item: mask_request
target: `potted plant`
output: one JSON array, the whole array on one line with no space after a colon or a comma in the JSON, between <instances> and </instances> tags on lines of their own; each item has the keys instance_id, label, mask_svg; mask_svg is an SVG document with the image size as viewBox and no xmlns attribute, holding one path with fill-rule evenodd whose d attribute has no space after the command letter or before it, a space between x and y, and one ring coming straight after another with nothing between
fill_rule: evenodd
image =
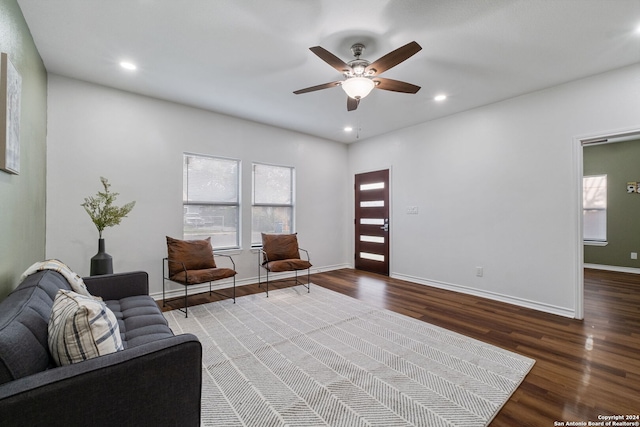
<instances>
[{"instance_id":1,"label":"potted plant","mask_svg":"<svg viewBox=\"0 0 640 427\"><path fill-rule=\"evenodd\" d=\"M135 205L135 200L120 207L113 205L119 193L109 191L110 185L105 177L99 177L105 190L99 192L94 196L87 197L81 205L89 215L99 232L99 244L98 252L91 260L91 264L90 275L96 275L109 274L113 273L112 257L105 252L105 245L102 233L105 228L114 226L120 224L121 220L132 210Z\"/></svg>"}]
</instances>

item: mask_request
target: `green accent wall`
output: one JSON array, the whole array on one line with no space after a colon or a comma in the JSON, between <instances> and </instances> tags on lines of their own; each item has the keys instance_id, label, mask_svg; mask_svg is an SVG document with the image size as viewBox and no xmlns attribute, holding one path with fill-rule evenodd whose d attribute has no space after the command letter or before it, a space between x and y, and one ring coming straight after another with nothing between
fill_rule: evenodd
<instances>
[{"instance_id":1,"label":"green accent wall","mask_svg":"<svg viewBox=\"0 0 640 427\"><path fill-rule=\"evenodd\" d=\"M8 54L9 59L22 78L20 123L20 175L12 175L0 170L0 300L4 299L9 292L17 285L17 281L24 270L36 261L43 260L45 254L46 157L47 93L47 73L16 0L0 0L0 51Z\"/></svg>"},{"instance_id":2,"label":"green accent wall","mask_svg":"<svg viewBox=\"0 0 640 427\"><path fill-rule=\"evenodd\" d=\"M584 246L584 263L623 267L640 268L640 259L634 260L630 258L631 251L640 254L640 193L627 193L627 182L640 182L640 139L637 140L583 147L584 175L592 175L607 174L607 246Z\"/></svg>"}]
</instances>

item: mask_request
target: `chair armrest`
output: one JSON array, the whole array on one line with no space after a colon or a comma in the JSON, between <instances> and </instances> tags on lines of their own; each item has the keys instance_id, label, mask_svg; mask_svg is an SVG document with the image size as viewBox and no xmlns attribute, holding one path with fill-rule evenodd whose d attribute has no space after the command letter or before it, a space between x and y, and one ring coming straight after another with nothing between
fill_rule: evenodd
<instances>
[{"instance_id":1,"label":"chair armrest","mask_svg":"<svg viewBox=\"0 0 640 427\"><path fill-rule=\"evenodd\" d=\"M227 258L231 261L232 265L232 269L235 270L236 268L235 263L233 259L230 255L220 254L214 254L214 258L217 257L223 257Z\"/></svg>"},{"instance_id":2,"label":"chair armrest","mask_svg":"<svg viewBox=\"0 0 640 427\"><path fill-rule=\"evenodd\" d=\"M310 262L309 252L306 250L302 248L298 248L300 252L301 251L302 251L306 253L306 257L308 262Z\"/></svg>"},{"instance_id":3,"label":"chair armrest","mask_svg":"<svg viewBox=\"0 0 640 427\"><path fill-rule=\"evenodd\" d=\"M200 426L200 406L202 379L202 347L197 338L189 333L164 339L71 365L55 368L0 385L0 420L14 426L68 426L72 425L111 426L166 425Z\"/></svg>"},{"instance_id":4,"label":"chair armrest","mask_svg":"<svg viewBox=\"0 0 640 427\"><path fill-rule=\"evenodd\" d=\"M262 248L259 248L258 251L258 257L259 265L263 265L269 262L267 254ZM260 257L262 254L262 260Z\"/></svg>"},{"instance_id":5,"label":"chair armrest","mask_svg":"<svg viewBox=\"0 0 640 427\"><path fill-rule=\"evenodd\" d=\"M83 279L91 295L100 296L105 300L112 300L121 299L125 297L149 294L148 275L145 271L138 271L134 272L120 273L86 277Z\"/></svg>"}]
</instances>

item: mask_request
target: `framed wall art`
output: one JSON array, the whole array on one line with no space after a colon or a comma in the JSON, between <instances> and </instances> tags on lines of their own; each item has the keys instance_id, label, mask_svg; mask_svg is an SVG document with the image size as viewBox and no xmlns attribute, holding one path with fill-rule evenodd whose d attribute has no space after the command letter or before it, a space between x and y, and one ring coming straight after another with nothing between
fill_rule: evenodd
<instances>
[{"instance_id":1,"label":"framed wall art","mask_svg":"<svg viewBox=\"0 0 640 427\"><path fill-rule=\"evenodd\" d=\"M21 89L21 77L10 61L6 53L0 53L0 169L11 174L18 174L20 170L20 111Z\"/></svg>"}]
</instances>

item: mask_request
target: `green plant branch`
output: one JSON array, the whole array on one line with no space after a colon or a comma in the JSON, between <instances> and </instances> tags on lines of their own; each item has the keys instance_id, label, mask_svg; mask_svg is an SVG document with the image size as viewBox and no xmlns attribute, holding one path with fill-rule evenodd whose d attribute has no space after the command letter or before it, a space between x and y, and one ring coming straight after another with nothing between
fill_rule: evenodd
<instances>
[{"instance_id":1,"label":"green plant branch","mask_svg":"<svg viewBox=\"0 0 640 427\"><path fill-rule=\"evenodd\" d=\"M102 233L105 228L114 226L120 224L121 220L128 215L135 205L135 201L126 204L120 207L113 205L119 193L109 191L110 185L105 177L99 177L105 190L99 192L94 196L87 197L81 205L89 215L99 232L99 238L102 238Z\"/></svg>"}]
</instances>

